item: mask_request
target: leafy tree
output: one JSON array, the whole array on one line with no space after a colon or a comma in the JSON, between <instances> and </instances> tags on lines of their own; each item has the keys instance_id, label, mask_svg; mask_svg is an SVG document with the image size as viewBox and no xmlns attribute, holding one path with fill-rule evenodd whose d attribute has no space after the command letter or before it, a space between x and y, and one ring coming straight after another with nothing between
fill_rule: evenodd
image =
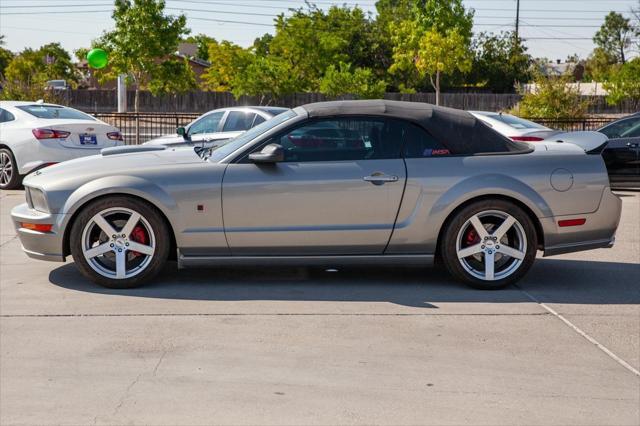
<instances>
[{"instance_id":1,"label":"leafy tree","mask_svg":"<svg viewBox=\"0 0 640 426\"><path fill-rule=\"evenodd\" d=\"M593 38L595 44L604 50L613 54L618 62L624 64L626 61L626 52L631 43L632 36L634 31L629 19L618 13L611 12L605 17L605 21Z\"/></svg>"},{"instance_id":2,"label":"leafy tree","mask_svg":"<svg viewBox=\"0 0 640 426\"><path fill-rule=\"evenodd\" d=\"M613 104L618 104L625 100L632 101L634 108L640 107L640 58L637 57L623 65L611 74L609 81L604 83L604 88L609 92L607 98L608 103Z\"/></svg>"},{"instance_id":3,"label":"leafy tree","mask_svg":"<svg viewBox=\"0 0 640 426\"><path fill-rule=\"evenodd\" d=\"M209 61L209 44L216 41L215 39L211 37L204 34L199 34L187 37L184 41L188 43L192 43L197 45L197 58L207 61Z\"/></svg>"},{"instance_id":4,"label":"leafy tree","mask_svg":"<svg viewBox=\"0 0 640 426\"><path fill-rule=\"evenodd\" d=\"M229 91L233 90L234 78L240 74L246 72L246 68L252 62L252 53L231 42L227 41L218 42L214 40L209 43L208 55L211 65L202 76L202 87L207 90L216 91Z\"/></svg>"},{"instance_id":5,"label":"leafy tree","mask_svg":"<svg viewBox=\"0 0 640 426\"><path fill-rule=\"evenodd\" d=\"M147 88L157 95L156 89L168 86L161 81L166 78L175 79L189 78L185 74L167 75L165 62L172 61L172 57L178 46L179 41L190 31L186 28L186 19L185 15L173 16L164 14L165 4L164 0L115 0L115 8L112 17L115 22L115 29L104 34L100 39L96 41L95 45L105 48L109 54L109 65L104 72L100 72L101 80L113 79L122 74L127 74L129 81L135 83L135 112L139 109L139 90ZM174 70L181 72L185 69L181 67Z\"/></svg>"},{"instance_id":6,"label":"leafy tree","mask_svg":"<svg viewBox=\"0 0 640 426\"><path fill-rule=\"evenodd\" d=\"M566 118L576 119L584 117L587 113L589 105L589 101L583 98L578 88L569 86L570 76L545 76L540 74L535 78L536 90L524 94L522 99L519 103L511 112L517 115L525 117L561 119Z\"/></svg>"},{"instance_id":7,"label":"leafy tree","mask_svg":"<svg viewBox=\"0 0 640 426\"><path fill-rule=\"evenodd\" d=\"M418 50L415 65L418 72L428 75L431 83L436 93L436 105L439 105L440 91L440 80L442 74L449 74L455 71L466 72L470 71L472 64L470 52L465 44L464 37L456 29L449 31L444 35L434 28L423 35L419 42L419 50Z\"/></svg>"},{"instance_id":8,"label":"leafy tree","mask_svg":"<svg viewBox=\"0 0 640 426\"><path fill-rule=\"evenodd\" d=\"M40 98L48 100L55 100L55 94L45 89L47 80L60 79L64 80L71 85L75 85L78 79L78 75L72 62L69 53L62 48L59 43L50 43L35 50L28 48L14 57L4 70L4 80L2 97L6 99L25 100L31 100Z\"/></svg>"},{"instance_id":9,"label":"leafy tree","mask_svg":"<svg viewBox=\"0 0 640 426\"><path fill-rule=\"evenodd\" d=\"M195 74L189 64L188 58L174 58L162 62L158 71L158 78L151 80L148 87L151 92L155 94L172 94L183 93L197 88L197 86ZM175 78L175 76L180 76L180 78Z\"/></svg>"},{"instance_id":10,"label":"leafy tree","mask_svg":"<svg viewBox=\"0 0 640 426\"><path fill-rule=\"evenodd\" d=\"M232 92L237 99L244 95L256 96L260 96L259 104L268 104L285 95L299 91L299 82L294 74L291 73L290 64L286 61L276 56L252 56L251 61L247 67L233 79L233 87Z\"/></svg>"},{"instance_id":11,"label":"leafy tree","mask_svg":"<svg viewBox=\"0 0 640 426\"><path fill-rule=\"evenodd\" d=\"M386 82L377 79L371 69L365 68L356 68L352 72L351 65L341 62L337 69L334 65L330 65L320 83L320 92L332 97L336 97L345 94L351 94L361 98L369 99L376 98L382 98L386 88Z\"/></svg>"},{"instance_id":12,"label":"leafy tree","mask_svg":"<svg viewBox=\"0 0 640 426\"><path fill-rule=\"evenodd\" d=\"M465 49L470 48L473 20L473 11L467 11L464 7L461 0L413 0L410 11L410 18L390 23L390 28L392 48L392 64L389 68L389 72L396 77L396 85L407 89L419 87L421 83L420 74L416 67L416 61L425 33L434 32L444 36L453 31L457 34L456 38L462 43Z\"/></svg>"},{"instance_id":13,"label":"leafy tree","mask_svg":"<svg viewBox=\"0 0 640 426\"><path fill-rule=\"evenodd\" d=\"M0 79L2 79L4 75L4 71L13 58L13 53L9 50L3 47L5 44L4 39L4 35L0 35Z\"/></svg>"},{"instance_id":14,"label":"leafy tree","mask_svg":"<svg viewBox=\"0 0 640 426\"><path fill-rule=\"evenodd\" d=\"M253 49L256 55L265 57L270 54L270 44L274 37L272 34L266 33L263 36L259 37L254 40Z\"/></svg>"},{"instance_id":15,"label":"leafy tree","mask_svg":"<svg viewBox=\"0 0 640 426\"><path fill-rule=\"evenodd\" d=\"M517 82L528 82L531 77L530 69L532 61L531 56L526 53L526 48L515 36L514 32L505 32L497 34L480 33L474 41L472 47L474 54L472 71L469 76L470 81L483 87L489 88L496 92L512 92Z\"/></svg>"},{"instance_id":16,"label":"leafy tree","mask_svg":"<svg viewBox=\"0 0 640 426\"><path fill-rule=\"evenodd\" d=\"M300 8L287 17L281 15L277 18L275 35L268 45L269 54L277 57L289 64L290 71L298 82L298 91L313 91L318 89L320 80L329 66L343 62L349 62L357 67L370 68L382 73L385 69L379 65L381 57L379 35L371 17L358 7L350 8L346 6L332 6L326 11L309 4L306 9Z\"/></svg>"},{"instance_id":17,"label":"leafy tree","mask_svg":"<svg viewBox=\"0 0 640 426\"><path fill-rule=\"evenodd\" d=\"M597 82L606 81L610 73L614 71L617 66L617 61L614 55L602 48L596 47L592 52L585 62L585 71L584 80Z\"/></svg>"}]
</instances>

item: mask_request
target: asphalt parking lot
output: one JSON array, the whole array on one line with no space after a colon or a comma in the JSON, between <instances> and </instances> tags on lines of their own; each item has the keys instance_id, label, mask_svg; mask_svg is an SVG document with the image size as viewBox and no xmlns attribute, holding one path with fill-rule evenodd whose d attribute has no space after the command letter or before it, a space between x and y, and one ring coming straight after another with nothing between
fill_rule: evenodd
<instances>
[{"instance_id":1,"label":"asphalt parking lot","mask_svg":"<svg viewBox=\"0 0 640 426\"><path fill-rule=\"evenodd\" d=\"M245 424L327 425L332 424L513 424L640 425L640 193L623 192L623 218L615 248L540 259L520 286L493 292L476 291L452 281L442 270L350 269L333 272L310 269L239 269L177 271L171 264L158 282L140 289L124 291L106 290L84 280L72 264L32 261L23 254L9 218L10 208L24 201L22 190L0 193L0 425L67 424L152 424L156 425Z\"/></svg>"}]
</instances>

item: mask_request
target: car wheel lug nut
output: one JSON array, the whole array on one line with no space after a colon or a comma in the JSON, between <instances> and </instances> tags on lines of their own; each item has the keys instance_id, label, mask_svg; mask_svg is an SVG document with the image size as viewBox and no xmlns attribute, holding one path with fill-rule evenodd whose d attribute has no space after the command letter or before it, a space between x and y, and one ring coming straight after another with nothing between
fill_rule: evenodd
<instances>
[{"instance_id":1,"label":"car wheel lug nut","mask_svg":"<svg viewBox=\"0 0 640 426\"><path fill-rule=\"evenodd\" d=\"M129 245L128 241L126 244L125 242L125 246L129 246Z\"/></svg>"},{"instance_id":2,"label":"car wheel lug nut","mask_svg":"<svg viewBox=\"0 0 640 426\"><path fill-rule=\"evenodd\" d=\"M482 244L481 249L484 249L486 247L483 245Z\"/></svg>"},{"instance_id":3,"label":"car wheel lug nut","mask_svg":"<svg viewBox=\"0 0 640 426\"><path fill-rule=\"evenodd\" d=\"M113 236L112 234L112 238L115 239L118 237L114 234Z\"/></svg>"},{"instance_id":4,"label":"car wheel lug nut","mask_svg":"<svg viewBox=\"0 0 640 426\"><path fill-rule=\"evenodd\" d=\"M113 242L112 244L111 242L110 247L112 247L113 249L114 245Z\"/></svg>"}]
</instances>

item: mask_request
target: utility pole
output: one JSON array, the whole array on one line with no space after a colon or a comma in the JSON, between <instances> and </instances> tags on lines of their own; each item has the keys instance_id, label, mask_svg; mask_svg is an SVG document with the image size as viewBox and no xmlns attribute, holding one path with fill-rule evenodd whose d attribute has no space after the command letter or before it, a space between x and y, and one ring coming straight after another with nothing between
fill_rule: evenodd
<instances>
[{"instance_id":1,"label":"utility pole","mask_svg":"<svg viewBox=\"0 0 640 426\"><path fill-rule=\"evenodd\" d=\"M515 37L516 45L520 44L519 43L519 18L520 4L520 0L515 0L517 1L516 10L515 29Z\"/></svg>"}]
</instances>

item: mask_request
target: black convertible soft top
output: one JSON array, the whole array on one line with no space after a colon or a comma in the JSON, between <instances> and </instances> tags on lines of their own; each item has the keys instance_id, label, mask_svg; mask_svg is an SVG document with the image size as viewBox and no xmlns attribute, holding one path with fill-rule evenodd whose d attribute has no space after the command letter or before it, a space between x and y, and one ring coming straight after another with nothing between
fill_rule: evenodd
<instances>
[{"instance_id":1,"label":"black convertible soft top","mask_svg":"<svg viewBox=\"0 0 640 426\"><path fill-rule=\"evenodd\" d=\"M429 131L434 137L440 141L455 155L462 155L510 153L525 153L533 151L527 144L515 142L498 133L469 113L461 110L437 106L425 103L384 100L351 100L349 101L336 101L307 104L302 106L310 118L317 117L328 117L340 115L371 115L398 118L412 121Z\"/></svg>"}]
</instances>

